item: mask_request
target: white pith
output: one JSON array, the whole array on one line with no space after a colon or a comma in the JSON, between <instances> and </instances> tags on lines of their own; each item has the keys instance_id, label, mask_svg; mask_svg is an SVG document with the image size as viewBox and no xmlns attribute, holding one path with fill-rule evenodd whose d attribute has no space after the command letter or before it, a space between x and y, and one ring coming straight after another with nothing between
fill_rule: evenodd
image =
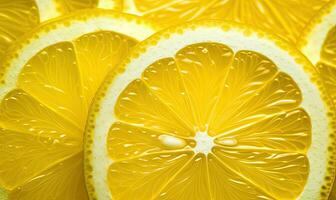
<instances>
[{"instance_id":1,"label":"white pith","mask_svg":"<svg viewBox=\"0 0 336 200\"><path fill-rule=\"evenodd\" d=\"M197 153L202 153L206 155L211 152L212 148L214 145L214 139L210 136L209 136L207 132L197 132L195 136L194 137L195 142L196 140L196 145L194 149L194 152Z\"/></svg>"},{"instance_id":2,"label":"white pith","mask_svg":"<svg viewBox=\"0 0 336 200\"><path fill-rule=\"evenodd\" d=\"M7 93L16 87L19 74L24 66L32 57L45 48L56 43L67 41L71 41L85 34L101 31L111 31L125 35L139 41L143 40L155 32L154 27L148 23L130 15L114 14L111 10L106 14L105 12L95 13L92 18L82 19L66 19L69 23L63 26L62 21L56 21L47 25L50 29L44 29L44 27L38 29L27 38L18 43L23 46L22 49L19 49L14 52L18 56L10 60L10 64L4 76L5 84L0 85L0 102L4 98ZM0 186L0 199L7 199L8 191L3 189ZM88 12L82 16L87 16ZM56 25L54 27L50 25ZM1 63L0 67L3 67ZM39 1L44 2L44 0Z\"/></svg>"},{"instance_id":3,"label":"white pith","mask_svg":"<svg viewBox=\"0 0 336 200\"><path fill-rule=\"evenodd\" d=\"M105 97L101 100L100 109L96 115L94 132L93 137L93 143L91 147L92 153L93 182L96 195L99 200L106 200L112 198L107 183L107 176L108 168L113 161L109 159L106 142L107 133L110 127L117 119L114 113L114 108L117 98L125 87L133 80L140 77L145 68L158 59L169 57L174 57L175 53L182 48L191 44L203 42L217 42L222 43L232 48L234 52L241 50L250 50L258 52L266 56L273 61L280 70L288 74L295 80L302 92L303 97L303 101L301 105L308 113L312 122L312 143L308 155L310 162L310 174L304 191L299 199L306 200L317 200L320 194L320 187L323 183L325 173L327 164L328 128L328 124L327 109L321 97L317 86L311 82L309 75L303 69L302 65L297 63L294 58L285 50L279 47L272 41L261 37L256 34L245 35L241 30L233 28L224 32L220 27L206 25L203 27L198 27L193 30L190 28L179 34L174 34L167 38L162 39L156 44L150 47L137 58L127 65L124 73L117 76L106 92ZM230 141L230 144L235 141Z\"/></svg>"},{"instance_id":4,"label":"white pith","mask_svg":"<svg viewBox=\"0 0 336 200\"><path fill-rule=\"evenodd\" d=\"M332 27L336 26L336 4L334 4L329 13L324 14L322 18L320 20L319 24L315 25L313 28L304 39L307 41L307 44L300 49L314 65L321 59L320 54L323 44L329 31Z\"/></svg>"},{"instance_id":5,"label":"white pith","mask_svg":"<svg viewBox=\"0 0 336 200\"><path fill-rule=\"evenodd\" d=\"M112 9L116 7L116 1L114 0L99 0L97 7L99 8L106 9Z\"/></svg>"},{"instance_id":6,"label":"white pith","mask_svg":"<svg viewBox=\"0 0 336 200\"><path fill-rule=\"evenodd\" d=\"M61 12L57 10L57 5L55 1L53 0L35 0L35 1L37 5L39 14L40 22L47 21L45 20L51 19L57 17L61 15Z\"/></svg>"},{"instance_id":7,"label":"white pith","mask_svg":"<svg viewBox=\"0 0 336 200\"><path fill-rule=\"evenodd\" d=\"M65 26L59 24L56 28L46 32L41 32L37 33L38 39L34 39L24 46L18 53L18 57L13 60L8 68L8 70L4 77L6 84L0 86L0 100L11 90L16 87L17 78L23 67L32 57L40 51L49 46L57 43L67 41L71 41L85 34L91 33L99 31L110 31L117 32L135 39L139 41L143 40L149 36L154 32L153 28L147 25L138 23L125 17L116 18L102 15L90 19L84 20L75 20L71 21L70 25Z\"/></svg>"}]
</instances>

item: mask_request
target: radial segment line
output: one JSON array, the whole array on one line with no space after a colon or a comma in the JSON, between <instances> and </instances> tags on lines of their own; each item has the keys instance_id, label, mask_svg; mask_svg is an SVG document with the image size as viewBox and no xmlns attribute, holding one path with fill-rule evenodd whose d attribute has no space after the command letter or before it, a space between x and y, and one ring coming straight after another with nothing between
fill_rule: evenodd
<instances>
[{"instance_id":1,"label":"radial segment line","mask_svg":"<svg viewBox=\"0 0 336 200\"><path fill-rule=\"evenodd\" d=\"M13 189L17 188L21 187L25 185L31 181L31 178L36 177L40 174L48 170L62 162L67 160L78 155L79 154L81 154L83 152L82 149L81 150L73 153L67 156L52 163L50 165L43 169L41 171L34 174L30 174L32 175L24 182L19 186L15 186L14 188L9 188L9 190L15 190Z\"/></svg>"},{"instance_id":2,"label":"radial segment line","mask_svg":"<svg viewBox=\"0 0 336 200\"><path fill-rule=\"evenodd\" d=\"M147 156L151 156L163 154L174 153L186 153L194 151L191 149L184 149L180 150L171 150L159 151L147 153L146 152L139 155L129 157L122 159L109 159L112 160L112 163L118 163L120 162L132 160L140 158Z\"/></svg>"},{"instance_id":3,"label":"radial segment line","mask_svg":"<svg viewBox=\"0 0 336 200\"><path fill-rule=\"evenodd\" d=\"M174 137L181 138L185 140L192 140L193 138L194 137L183 136L177 135L173 133L168 132L164 132L164 131L158 129L154 129L150 127L144 126L146 125L141 125L134 123L127 122L123 120L118 119L118 121L117 122L128 125L134 127L142 129L144 129L155 132L159 134L172 136Z\"/></svg>"},{"instance_id":4,"label":"radial segment line","mask_svg":"<svg viewBox=\"0 0 336 200\"><path fill-rule=\"evenodd\" d=\"M195 109L190 98L190 96L189 92L186 88L186 84L184 79L183 78L182 74L181 69L178 62L174 62L176 63L176 66L179 77L180 78L182 83L183 89L185 91L187 100L188 100L188 104L189 104L191 109L191 113L193 117L193 120L195 120L195 123L199 124L199 120L200 121L196 115L196 107Z\"/></svg>"},{"instance_id":5,"label":"radial segment line","mask_svg":"<svg viewBox=\"0 0 336 200\"><path fill-rule=\"evenodd\" d=\"M183 125L187 127L192 133L193 129L189 124L188 126L188 123L184 120L173 110L167 105L165 101L156 95L150 87L147 82L142 79L141 80L151 93L151 94L157 98L160 102L161 103L171 112L174 117L174 118L183 123Z\"/></svg>"},{"instance_id":6,"label":"radial segment line","mask_svg":"<svg viewBox=\"0 0 336 200\"><path fill-rule=\"evenodd\" d=\"M153 8L147 11L142 12L141 16L142 15L146 15L146 14L158 11L162 11L160 10L170 6L180 2L180 0L174 0L169 2L168 0L168 3L163 3L163 4ZM136 7L135 1L137 0L126 0L126 2L132 2L131 5L132 3L132 7L133 5L135 9L136 9L138 10L136 11L140 13L138 9Z\"/></svg>"},{"instance_id":7,"label":"radial segment line","mask_svg":"<svg viewBox=\"0 0 336 200\"><path fill-rule=\"evenodd\" d=\"M210 127L210 121L211 123L213 118L214 113L217 108L221 95L222 97L223 91L227 82L227 78L229 77L230 73L230 68L233 63L234 58L232 58L232 59L228 66L227 67L224 78L222 82L222 85L220 87L219 94L220 94L216 100L215 103L210 112L209 118L207 122L207 123Z\"/></svg>"},{"instance_id":8,"label":"radial segment line","mask_svg":"<svg viewBox=\"0 0 336 200\"><path fill-rule=\"evenodd\" d=\"M276 72L273 77L268 80L259 88L253 93L256 93L261 92L263 90L276 78L279 73L280 72ZM245 102L249 102L251 100L256 96L252 95L246 99ZM244 106L244 104L240 104L242 105L237 106L233 112L235 112ZM240 96L237 96L237 97L231 100L231 102L236 102L234 101ZM230 104L226 106L226 108L232 104L233 103L230 103Z\"/></svg>"},{"instance_id":9,"label":"radial segment line","mask_svg":"<svg viewBox=\"0 0 336 200\"><path fill-rule=\"evenodd\" d=\"M304 156L306 155L304 153L293 150L288 150L280 149L270 148L268 147L264 148L252 147L251 149L251 146L245 146L231 147L227 147L222 145L218 145L217 142L215 146L216 146L221 149L230 150L241 150L258 151L265 151L273 153L289 153L294 154L292 153L298 154ZM247 148L244 148L245 147Z\"/></svg>"},{"instance_id":10,"label":"radial segment line","mask_svg":"<svg viewBox=\"0 0 336 200\"><path fill-rule=\"evenodd\" d=\"M169 180L161 187L157 193L158 194L153 195L153 198L149 200L155 200L156 197L159 196L162 191L168 186L170 182L172 182L183 169L185 169L186 166L190 164L188 163L192 163L191 162L196 155L194 154L179 170L174 173L176 174L173 174Z\"/></svg>"},{"instance_id":11,"label":"radial segment line","mask_svg":"<svg viewBox=\"0 0 336 200\"><path fill-rule=\"evenodd\" d=\"M82 74L79 65L77 53L76 54L77 50L75 43L72 41L67 42L70 44L74 52L74 56L76 64L75 63L76 68L76 72L80 81L76 84L80 84L81 85L77 88L80 88L80 94L81 94L83 98L79 98L81 99L81 104L85 106L84 109L85 110L84 113L88 114L88 106L86 101L86 97L84 94L84 84L82 78ZM83 132L83 128L81 128L81 127L66 116L64 116L60 113L56 112L58 111L52 108L47 105L43 104L45 106L51 110L55 113L56 113L64 119L65 119L70 122L81 130L81 132ZM29 93L22 88L19 88L23 90L28 94L29 94L39 101L41 104L41 102L38 97L35 96ZM73 113L71 109L71 112L76 115L77 117L76 113Z\"/></svg>"},{"instance_id":12,"label":"radial segment line","mask_svg":"<svg viewBox=\"0 0 336 200\"><path fill-rule=\"evenodd\" d=\"M194 20L198 18L196 17L200 17L204 12L210 8L216 3L217 3L217 0L214 0L210 1L210 2L206 4L201 6L200 8L193 16L190 20Z\"/></svg>"},{"instance_id":13,"label":"radial segment line","mask_svg":"<svg viewBox=\"0 0 336 200\"><path fill-rule=\"evenodd\" d=\"M215 158L216 159L225 167L235 174L251 184L252 185L256 187L256 189L260 190L261 191L265 194L269 196L274 199L278 199L276 198L271 194L270 194L257 184L255 183L254 182L243 175L239 173L233 169L228 165L223 162L217 155L213 154L213 155Z\"/></svg>"},{"instance_id":14,"label":"radial segment line","mask_svg":"<svg viewBox=\"0 0 336 200\"><path fill-rule=\"evenodd\" d=\"M30 132L24 132L15 130L8 128L3 128L3 123L2 125L0 120L0 129L2 129L5 133L6 131L7 130L13 132L22 134L23 135L29 135L33 137L39 136L38 137L38 138L49 139L49 137L39 134L41 135L37 135ZM67 145L61 144L63 143L58 143L58 145L65 146ZM81 148L82 150L82 146L78 146L80 150ZM81 140L77 140L77 138L75 137L72 138L76 138L76 141L79 141ZM0 133L0 134L4 134L2 133Z\"/></svg>"},{"instance_id":15,"label":"radial segment line","mask_svg":"<svg viewBox=\"0 0 336 200\"><path fill-rule=\"evenodd\" d=\"M54 114L63 119L67 122L75 127L78 131L78 132L83 133L83 128L79 127L78 124L77 124L71 120L56 111L56 110L49 106L44 104L44 103L41 102L39 98L23 89L24 88L19 87L15 89L17 90L21 90L27 94L37 102L45 107ZM2 103L1 101L0 103Z\"/></svg>"},{"instance_id":16,"label":"radial segment line","mask_svg":"<svg viewBox=\"0 0 336 200\"><path fill-rule=\"evenodd\" d=\"M72 41L71 42L72 45L75 53L74 53L76 61L76 65L79 78L80 86L80 92L83 97L84 98L81 98L84 103L84 104L86 108L88 113L88 109L89 109L93 99L94 99L95 93L97 93L97 91L93 94L94 96L92 98L90 103L88 103L87 95L85 95L84 88L84 81L83 72L80 67L79 64L79 57L78 53L76 53L78 50L78 48L76 44L76 40L80 38L81 37L77 38ZM99 91L99 88L98 89Z\"/></svg>"},{"instance_id":17,"label":"radial segment line","mask_svg":"<svg viewBox=\"0 0 336 200\"><path fill-rule=\"evenodd\" d=\"M214 136L215 139L226 135L234 133L238 131L243 128L244 129L259 123L266 119L271 118L269 117L273 117L280 114L284 113L284 111L280 111L280 112L273 113L263 117L250 123L239 126L236 127L236 128L228 130L218 134L219 135ZM291 110L297 110L295 109L297 108L293 109Z\"/></svg>"},{"instance_id":18,"label":"radial segment line","mask_svg":"<svg viewBox=\"0 0 336 200\"><path fill-rule=\"evenodd\" d=\"M287 32L287 34L290 34L292 31L292 29L291 29L289 24L285 23L288 21L286 20L284 20L280 13L274 8L274 5L270 5L272 4L268 1L264 1L264 2L268 7L272 13L272 14L276 16L278 20L278 23L279 21ZM298 31L296 30L293 31L293 32L295 35L295 37L297 37L297 33L295 32L294 31Z\"/></svg>"},{"instance_id":19,"label":"radial segment line","mask_svg":"<svg viewBox=\"0 0 336 200\"><path fill-rule=\"evenodd\" d=\"M211 188L210 175L209 168L208 155L206 158L206 168L207 172L206 177L207 175L208 188L209 192L210 200L214 200L214 199L211 192L212 191Z\"/></svg>"}]
</instances>

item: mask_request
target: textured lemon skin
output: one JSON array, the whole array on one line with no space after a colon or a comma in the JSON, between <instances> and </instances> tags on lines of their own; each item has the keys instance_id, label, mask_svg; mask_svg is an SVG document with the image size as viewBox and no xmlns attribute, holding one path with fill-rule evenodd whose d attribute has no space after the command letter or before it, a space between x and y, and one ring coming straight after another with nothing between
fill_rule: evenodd
<instances>
[{"instance_id":1,"label":"textured lemon skin","mask_svg":"<svg viewBox=\"0 0 336 200\"><path fill-rule=\"evenodd\" d=\"M276 44L277 46L286 51L294 58L297 63L302 65L304 70L310 77L311 81L317 85L321 96L327 109L329 120L332 121L336 120L336 111L329 95L326 93L325 88L316 70L309 60L296 48L278 37L264 32L264 31L251 27L247 27L244 25L232 22L226 22L215 20L206 20L204 21L195 21L178 26L169 28L156 34L140 43L123 62L120 66L120 69L109 74L100 88L96 95L90 110L86 128L85 143L84 141L85 149L84 151L85 155L85 166L87 186L90 198L94 200L98 199L93 182L92 149L94 137L95 121L101 108L102 101L107 92L109 86L119 74L124 72L127 66L135 59L139 58L140 55L148 50L151 46L155 46L161 39L173 37L174 34L181 34L189 30L194 30L199 27L219 27L224 31L231 29L236 29L242 31L247 36L254 34L258 34L258 37L266 39ZM330 174L333 172L334 166L328 162L328 166L329 172L325 176L324 184L321 190L321 194L320 199L328 199L323 193L329 193L331 189L331 184L333 181L333 174ZM334 139L335 135L336 127L329 123L330 132L329 137ZM328 148L335 153L335 150L331 142ZM333 156L328 159L333 161Z\"/></svg>"}]
</instances>

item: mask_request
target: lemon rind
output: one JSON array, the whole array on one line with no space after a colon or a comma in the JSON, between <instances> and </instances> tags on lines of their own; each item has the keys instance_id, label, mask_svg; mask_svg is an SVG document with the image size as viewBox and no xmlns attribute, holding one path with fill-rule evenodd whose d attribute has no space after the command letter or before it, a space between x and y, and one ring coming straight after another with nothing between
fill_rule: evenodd
<instances>
[{"instance_id":1,"label":"lemon rind","mask_svg":"<svg viewBox=\"0 0 336 200\"><path fill-rule=\"evenodd\" d=\"M94 9L79 11L42 23L24 36L15 42L13 44L9 49L0 66L0 99L3 99L7 92L15 88L18 75L26 62L34 55L49 45L59 42L70 41L84 34L92 32L105 30L112 31L126 35L135 39L138 41L145 39L157 30L161 28L148 20L141 19L134 15L115 12L110 10ZM98 23L93 30L86 29L84 28L81 32L71 36L67 34L67 35L54 33L52 38L47 37L55 30L59 28L68 28L77 23L82 23L83 26L75 29L79 30L87 25L87 21L95 18L100 18L103 20L93 21L91 22L94 24ZM7 194L6 190L2 189L0 195L0 199L7 199ZM39 41L44 38L47 42L41 44ZM21 52L29 52L26 56ZM103 25L108 22L108 26ZM63 39L62 36L68 37Z\"/></svg>"},{"instance_id":2,"label":"lemon rind","mask_svg":"<svg viewBox=\"0 0 336 200\"><path fill-rule=\"evenodd\" d=\"M297 43L297 47L305 54L314 65L320 60L320 53L328 32L331 27L336 25L336 0L332 0L327 4L325 5L315 17L311 20L302 33Z\"/></svg>"},{"instance_id":3,"label":"lemon rind","mask_svg":"<svg viewBox=\"0 0 336 200\"><path fill-rule=\"evenodd\" d=\"M335 127L330 122L335 119L336 114L335 113L332 102L327 94L315 69L305 56L294 47L288 44L276 36L268 34L258 29L231 22L227 22L212 20L192 22L175 27L169 28L162 32L158 33L146 40L136 47L120 66L120 71L109 74L105 81L98 92L92 105L89 115L86 129L85 148L85 156L86 162L85 162L87 186L90 194L90 199L97 199L97 195L93 181L92 149L95 133L96 121L103 102L102 101L109 89L110 85L119 74L123 72L128 65L142 54L149 50L152 46L156 45L159 41L170 37L174 37L174 34L180 34L188 30L194 30L198 27L218 27L222 30L226 31L233 28L243 33L247 36L254 35L268 40L281 49L287 52L290 56L294 58L296 63L302 66L304 71L309 74L311 80L319 90L321 98L325 104L321 106L327 109L329 122L326 128L328 129L330 134L329 137L335 137ZM324 184L327 189L324 191L329 191L332 180L325 180ZM333 168L329 163L327 159L324 166L328 165L328 169ZM325 177L329 177L329 173L325 172ZM306 200L311 199L315 200L313 196L312 198L305 199ZM319 198L324 199L323 194ZM300 197L304 200L305 196ZM98 137L102 137L100 134ZM98 199L104 199L103 197Z\"/></svg>"},{"instance_id":4,"label":"lemon rind","mask_svg":"<svg viewBox=\"0 0 336 200\"><path fill-rule=\"evenodd\" d=\"M16 86L16 78L24 65L30 58L44 48L57 42L70 41L81 35L92 32L106 30L110 31L113 30L116 32L133 37L135 40L140 41L146 38L159 28L155 25L147 20L139 19L139 17L133 15L115 12L107 10L97 9L92 9L90 10L79 11L66 16L49 21L40 25L15 43L8 51L0 68L0 99L2 99L5 94ZM67 30L67 34L62 34L65 28ZM136 34L133 31L138 30ZM21 53L26 51L26 54Z\"/></svg>"},{"instance_id":5,"label":"lemon rind","mask_svg":"<svg viewBox=\"0 0 336 200\"><path fill-rule=\"evenodd\" d=\"M332 0L324 6L320 11L310 22L306 27L299 39L297 46L302 52L315 65L321 60L321 54L320 54L324 42L330 29L331 28L336 25L336 0ZM336 158L336 151L335 134L335 130L331 136L330 134L330 142L328 151L329 155L328 171L328 175L326 177L326 181L324 185L321 190L321 195L324 199L328 199L331 192L336 190L335 180L336 172L336 168L335 164ZM332 100L331 103L336 111L336 106ZM323 79L320 84L324 84ZM333 120L333 126L335 126L335 122ZM332 115L335 116L335 114Z\"/></svg>"}]
</instances>

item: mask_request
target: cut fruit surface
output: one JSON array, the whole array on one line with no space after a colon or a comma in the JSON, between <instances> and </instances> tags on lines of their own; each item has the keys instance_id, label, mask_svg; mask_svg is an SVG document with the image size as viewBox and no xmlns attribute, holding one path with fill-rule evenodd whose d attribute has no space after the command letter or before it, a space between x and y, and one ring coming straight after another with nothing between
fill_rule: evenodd
<instances>
[{"instance_id":1,"label":"cut fruit surface","mask_svg":"<svg viewBox=\"0 0 336 200\"><path fill-rule=\"evenodd\" d=\"M146 38L155 32L155 26L135 16L124 14L120 14L105 10L93 9L73 14L45 24L16 43L4 59L4 63L1 67L0 102L0 186L7 191L8 199L23 200L37 199L41 200L60 199L68 200L79 199L88 199L84 184L82 143L84 128L87 116L88 108L97 89L109 71L115 70L121 59L125 57L137 42Z\"/></svg>"},{"instance_id":2,"label":"cut fruit surface","mask_svg":"<svg viewBox=\"0 0 336 200\"><path fill-rule=\"evenodd\" d=\"M53 18L78 10L83 9L94 8L98 7L99 8L112 9L116 10L120 9L120 2L112 0L1 0L0 5L0 61L2 61L2 58L8 46L23 35L29 31L34 28L40 23Z\"/></svg>"},{"instance_id":3,"label":"cut fruit surface","mask_svg":"<svg viewBox=\"0 0 336 200\"><path fill-rule=\"evenodd\" d=\"M243 0L228 0L224 1L220 0L211 0L207 1L193 0L175 1L167 0L123 0L123 12L140 15L155 21L159 21L163 24L170 25L197 19L223 19L248 24L252 26L267 30L278 35L287 41L296 42L302 30L310 20L313 17L318 13L319 9L325 5L329 0L311 0L307 1L295 0L287 0L289 1L277 0L267 1L261 0L252 0L247 2Z\"/></svg>"},{"instance_id":4,"label":"cut fruit surface","mask_svg":"<svg viewBox=\"0 0 336 200\"><path fill-rule=\"evenodd\" d=\"M331 123L334 110L314 68L308 60L292 46L272 35L239 24L208 20L189 23L165 30L140 43L121 65L122 71L110 74L98 92L90 110L86 132L85 151L85 167L87 186L91 198L100 200L115 199L223 199L227 200L254 199L291 199L314 200L321 198L320 189L326 181L328 162L328 146L333 130Z\"/></svg>"},{"instance_id":5,"label":"cut fruit surface","mask_svg":"<svg viewBox=\"0 0 336 200\"><path fill-rule=\"evenodd\" d=\"M299 41L297 45L301 50L311 61L315 66L319 72L324 85L327 91L331 98L336 110L336 0L331 0L310 23L304 31L304 33ZM331 162L329 167L330 169L330 175L329 184L325 186L323 193L331 199L336 199L336 186L335 182L336 166L334 162ZM336 148L335 150L335 145L333 142L333 147L331 148L330 157L335 161ZM333 182L333 186L330 193L330 186Z\"/></svg>"}]
</instances>

